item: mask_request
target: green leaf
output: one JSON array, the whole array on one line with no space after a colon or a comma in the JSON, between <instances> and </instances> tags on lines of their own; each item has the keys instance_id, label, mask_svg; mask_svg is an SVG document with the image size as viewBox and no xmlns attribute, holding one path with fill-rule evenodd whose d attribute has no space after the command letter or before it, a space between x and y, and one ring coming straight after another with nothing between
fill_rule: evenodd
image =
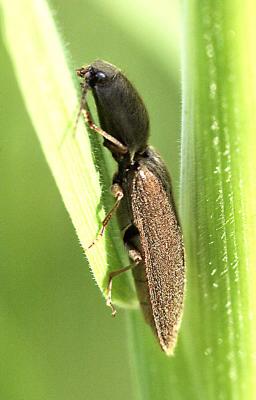
<instances>
[{"instance_id":1,"label":"green leaf","mask_svg":"<svg viewBox=\"0 0 256 400\"><path fill-rule=\"evenodd\" d=\"M42 1L35 2L28 0L17 2L2 1L5 40L25 103L47 161L73 223L82 246L85 251L95 238L99 230L106 211L112 207L113 200L108 194L110 187L110 181L103 155L102 147L94 133L89 135L81 121L75 133L74 126L79 106L79 99L76 94L75 81L75 72L71 73L67 63L67 55L46 3ZM128 263L127 258L119 251L118 246L120 233L115 223L110 226L102 240L97 241L96 245L85 252L96 281L100 288L104 293L108 280L109 270L117 269ZM113 298L120 305L132 306L137 302L132 285L126 273L116 280L113 291Z\"/></svg>"},{"instance_id":2,"label":"green leaf","mask_svg":"<svg viewBox=\"0 0 256 400\"><path fill-rule=\"evenodd\" d=\"M255 147L256 143L254 129L256 100L255 73L250 67L255 61L254 37L256 32L255 25L256 7L248 0L242 6L239 1L232 2L227 0L223 2L202 1L186 2L187 19L185 25L187 26L183 83L184 87L182 181L182 210L189 271L188 276L198 292L197 302L192 300L192 292L187 311L201 316L201 324L194 324L193 336L199 339L195 344L198 363L197 367L201 380L205 381L205 398L211 399L222 398L255 398L255 387L253 382L255 375L255 307L254 296L255 274L255 249L251 239L255 237L255 207L250 200L256 186L251 172L255 166Z\"/></svg>"}]
</instances>

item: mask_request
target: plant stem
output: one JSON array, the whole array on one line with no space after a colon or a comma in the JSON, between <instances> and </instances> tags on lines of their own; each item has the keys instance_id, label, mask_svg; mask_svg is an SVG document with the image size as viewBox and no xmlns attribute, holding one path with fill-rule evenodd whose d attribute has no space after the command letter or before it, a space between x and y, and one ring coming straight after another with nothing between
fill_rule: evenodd
<instances>
[{"instance_id":1,"label":"plant stem","mask_svg":"<svg viewBox=\"0 0 256 400\"><path fill-rule=\"evenodd\" d=\"M185 26L183 68L183 107L182 168L181 188L182 198L181 209L188 263L188 286L192 288L188 298L186 312L191 314L186 324L190 338L195 365L200 381L204 383L202 398L213 399L255 399L255 389L255 324L255 248L254 242L256 225L255 214L255 206L251 200L255 195L255 180L250 172L255 170L255 148L256 142L254 134L256 101L255 73L249 66L255 63L255 50L254 46L256 6L248 0L243 3L228 0L215 2L208 0L198 1L185 1ZM200 315L200 320L193 321L193 315Z\"/></svg>"}]
</instances>

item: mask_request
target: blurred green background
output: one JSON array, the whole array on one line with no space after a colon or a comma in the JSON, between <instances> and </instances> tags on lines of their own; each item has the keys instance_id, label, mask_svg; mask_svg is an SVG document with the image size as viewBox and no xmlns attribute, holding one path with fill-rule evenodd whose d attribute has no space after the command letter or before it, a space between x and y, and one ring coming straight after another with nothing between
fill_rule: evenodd
<instances>
[{"instance_id":1,"label":"blurred green background","mask_svg":"<svg viewBox=\"0 0 256 400\"><path fill-rule=\"evenodd\" d=\"M1 172L0 199L1 216L0 227L0 315L1 319L0 342L0 400L43 399L61 400L70 399L133 399L134 383L132 379L132 366L126 341L126 311L120 310L117 317L113 320L98 289L93 281L70 220L46 163L24 105L3 40L1 39L1 63L0 168ZM175 194L177 198L179 166L180 106L179 24L180 19L178 1L135 1L77 1L52 1L51 6L70 57L70 67L74 69L97 58L102 58L122 68L138 89L145 101L151 117L151 143L161 152L169 167L172 177Z\"/></svg>"}]
</instances>

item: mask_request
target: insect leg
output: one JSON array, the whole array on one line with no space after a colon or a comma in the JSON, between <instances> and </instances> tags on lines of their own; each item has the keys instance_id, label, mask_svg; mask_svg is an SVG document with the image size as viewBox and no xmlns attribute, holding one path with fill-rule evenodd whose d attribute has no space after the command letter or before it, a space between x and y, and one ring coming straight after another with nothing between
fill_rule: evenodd
<instances>
[{"instance_id":1,"label":"insect leg","mask_svg":"<svg viewBox=\"0 0 256 400\"><path fill-rule=\"evenodd\" d=\"M133 268L133 265L129 265L129 266L113 271L109 273L109 278L108 285L106 291L106 305L110 307L112 311L112 316L115 316L116 314L116 310L112 303L112 288L113 278Z\"/></svg>"},{"instance_id":2,"label":"insect leg","mask_svg":"<svg viewBox=\"0 0 256 400\"><path fill-rule=\"evenodd\" d=\"M147 277L146 270L141 250L140 236L137 228L132 224L126 231L124 237L124 241L129 252L129 257L134 261L135 265L138 265L138 268L134 268L132 271L135 283L138 299L140 304L146 321L152 328L156 334L155 328L150 297L149 292L149 286Z\"/></svg>"},{"instance_id":3,"label":"insect leg","mask_svg":"<svg viewBox=\"0 0 256 400\"><path fill-rule=\"evenodd\" d=\"M106 297L106 305L110 307L112 311L112 316L116 316L116 310L112 303L112 297L111 299L112 291L113 278L137 266L142 260L142 258L140 254L137 249L136 249L132 247L128 250L129 257L134 261L134 264L128 266L111 272L110 271L108 284L106 292L107 296Z\"/></svg>"},{"instance_id":4,"label":"insect leg","mask_svg":"<svg viewBox=\"0 0 256 400\"><path fill-rule=\"evenodd\" d=\"M116 200L114 205L108 213L102 222L102 226L100 231L96 238L90 245L88 248L89 249L95 244L97 240L103 236L105 229L107 226L113 215L119 206L120 203L124 195L123 192L123 190L119 184L115 183L114 183L111 188L111 191Z\"/></svg>"},{"instance_id":5,"label":"insect leg","mask_svg":"<svg viewBox=\"0 0 256 400\"><path fill-rule=\"evenodd\" d=\"M115 138L109 134L99 127L95 125L93 121L88 107L86 103L81 111L81 112L84 118L86 124L88 124L90 129L91 129L96 132L102 136L114 145L113 147L120 153L122 154L126 154L128 152L128 148Z\"/></svg>"}]
</instances>

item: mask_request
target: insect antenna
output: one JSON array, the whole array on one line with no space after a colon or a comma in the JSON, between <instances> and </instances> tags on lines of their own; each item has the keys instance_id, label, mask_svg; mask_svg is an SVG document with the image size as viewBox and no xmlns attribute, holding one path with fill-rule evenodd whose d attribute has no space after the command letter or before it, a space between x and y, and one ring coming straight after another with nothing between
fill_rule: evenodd
<instances>
[{"instance_id":1,"label":"insect antenna","mask_svg":"<svg viewBox=\"0 0 256 400\"><path fill-rule=\"evenodd\" d=\"M79 119L81 116L84 109L85 111L86 107L86 98L89 87L87 83L85 82L81 84L82 88L82 92L81 97L79 109L77 114L73 129L73 137L76 133L77 127L78 125Z\"/></svg>"}]
</instances>

